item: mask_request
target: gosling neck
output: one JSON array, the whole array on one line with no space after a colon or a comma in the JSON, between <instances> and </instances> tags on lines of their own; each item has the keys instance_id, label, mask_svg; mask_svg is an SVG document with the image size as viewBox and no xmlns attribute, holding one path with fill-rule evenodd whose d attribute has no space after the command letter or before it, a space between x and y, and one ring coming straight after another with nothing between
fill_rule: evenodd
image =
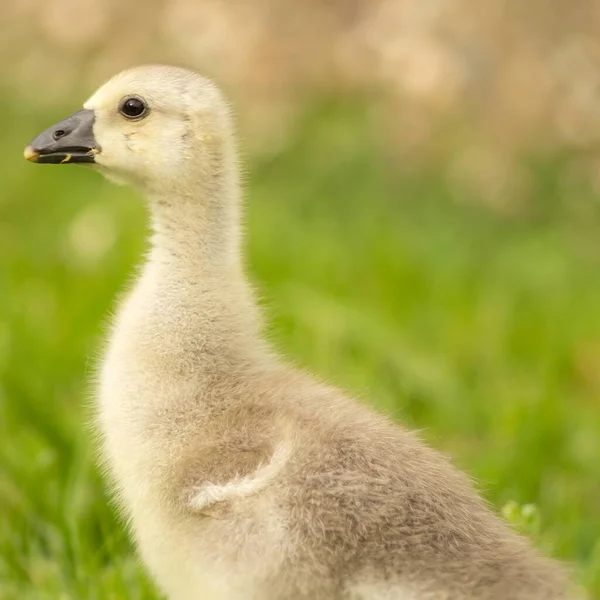
<instances>
[{"instance_id":1,"label":"gosling neck","mask_svg":"<svg viewBox=\"0 0 600 600\"><path fill-rule=\"evenodd\" d=\"M153 330L149 336L153 341L160 340L160 348L161 360L164 364L171 360L178 370L188 364L190 373L206 362L216 368L223 364L250 364L262 359L264 353L260 335L261 319L250 288L243 273L240 246L240 195L235 170L213 170L210 177L199 177L197 181L182 181L170 186L169 193L147 193L154 232L150 254L137 289L144 306L142 327ZM210 361L195 362L199 354L211 356Z\"/></svg>"},{"instance_id":2,"label":"gosling neck","mask_svg":"<svg viewBox=\"0 0 600 600\"><path fill-rule=\"evenodd\" d=\"M241 255L241 218L240 191L234 165L220 166L222 168L206 171L190 168L189 172L198 172L196 177L189 177L176 181L166 189L152 191L147 194L150 206L153 229L151 259L157 266L161 265L192 279L219 280L242 276Z\"/></svg>"}]
</instances>

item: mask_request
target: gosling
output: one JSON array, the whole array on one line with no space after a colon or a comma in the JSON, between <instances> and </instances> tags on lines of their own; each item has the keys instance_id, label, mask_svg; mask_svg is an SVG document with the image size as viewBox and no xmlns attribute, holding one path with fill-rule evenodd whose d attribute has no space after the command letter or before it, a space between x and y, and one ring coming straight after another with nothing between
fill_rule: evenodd
<instances>
[{"instance_id":1,"label":"gosling","mask_svg":"<svg viewBox=\"0 0 600 600\"><path fill-rule=\"evenodd\" d=\"M25 158L36 163L85 163L116 182L132 185L146 197L153 223L152 246L137 281L119 308L98 377L97 418L105 462L143 562L163 592L172 600L561 600L572 597L565 569L540 556L485 505L467 478L408 431L338 391L287 365L261 337L261 320L241 260L241 193L230 111L218 88L200 75L182 68L154 65L125 70L107 82L76 113L42 133L25 149Z\"/></svg>"}]
</instances>

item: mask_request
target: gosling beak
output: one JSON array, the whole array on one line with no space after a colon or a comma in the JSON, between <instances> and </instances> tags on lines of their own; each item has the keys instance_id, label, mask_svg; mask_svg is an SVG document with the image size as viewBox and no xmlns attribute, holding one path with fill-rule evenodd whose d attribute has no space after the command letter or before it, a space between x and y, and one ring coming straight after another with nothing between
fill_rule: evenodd
<instances>
[{"instance_id":1,"label":"gosling beak","mask_svg":"<svg viewBox=\"0 0 600 600\"><path fill-rule=\"evenodd\" d=\"M35 138L24 150L24 158L32 162L60 164L69 163L95 163L95 155L101 151L94 137L93 129L95 118L94 110L83 109L49 128Z\"/></svg>"}]
</instances>

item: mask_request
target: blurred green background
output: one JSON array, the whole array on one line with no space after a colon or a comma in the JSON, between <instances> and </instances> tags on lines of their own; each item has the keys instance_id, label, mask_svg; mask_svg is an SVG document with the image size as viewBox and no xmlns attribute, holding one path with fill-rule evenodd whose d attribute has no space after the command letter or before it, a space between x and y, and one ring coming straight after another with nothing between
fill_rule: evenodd
<instances>
[{"instance_id":1,"label":"blurred green background","mask_svg":"<svg viewBox=\"0 0 600 600\"><path fill-rule=\"evenodd\" d=\"M442 118L438 108L416 114L410 100L360 92L356 83L315 89L296 76L296 89L305 89L289 119L256 93L244 101L245 84L224 70L224 79L240 109L247 167L248 267L261 292L273 339L290 357L412 427L476 478L485 497L545 552L568 561L594 597L600 597L600 199L594 159L566 139L550 141L541 131L511 145L488 130L474 102L472 115L449 112ZM88 70L73 66L73 78L60 73L58 87L43 79L53 96L48 102L26 75L45 64L40 56L15 80L17 62L0 73L2 141L0 148L0 599L9 600L155 598L155 594L137 563L124 530L109 503L103 481L94 464L93 435L89 426L90 381L117 293L122 290L145 248L146 216L141 199L82 167L33 166L22 159L23 146L38 132L76 109L103 78L88 83ZM86 65L104 55L99 45L78 58ZM201 48L190 62L202 69L210 56ZM143 48L126 60L160 56Z\"/></svg>"}]
</instances>

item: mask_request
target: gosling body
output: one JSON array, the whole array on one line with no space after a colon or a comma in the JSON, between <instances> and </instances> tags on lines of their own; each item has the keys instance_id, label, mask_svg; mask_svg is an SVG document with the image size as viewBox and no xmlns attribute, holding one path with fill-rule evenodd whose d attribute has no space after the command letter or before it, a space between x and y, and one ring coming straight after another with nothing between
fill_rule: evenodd
<instances>
[{"instance_id":1,"label":"gosling body","mask_svg":"<svg viewBox=\"0 0 600 600\"><path fill-rule=\"evenodd\" d=\"M134 185L147 199L154 229L150 251L139 275L118 309L98 378L97 422L108 472L143 561L159 586L171 600L564 600L572 593L563 567L539 555L484 504L465 475L408 431L336 390L287 365L261 338L261 319L244 273L240 248L240 193L234 140L227 106L216 87L194 72L171 67L149 66L123 72L101 87L83 107L93 115L92 137L87 140L94 167L112 179ZM52 163L50 143L43 139L29 148L29 159Z\"/></svg>"}]
</instances>

